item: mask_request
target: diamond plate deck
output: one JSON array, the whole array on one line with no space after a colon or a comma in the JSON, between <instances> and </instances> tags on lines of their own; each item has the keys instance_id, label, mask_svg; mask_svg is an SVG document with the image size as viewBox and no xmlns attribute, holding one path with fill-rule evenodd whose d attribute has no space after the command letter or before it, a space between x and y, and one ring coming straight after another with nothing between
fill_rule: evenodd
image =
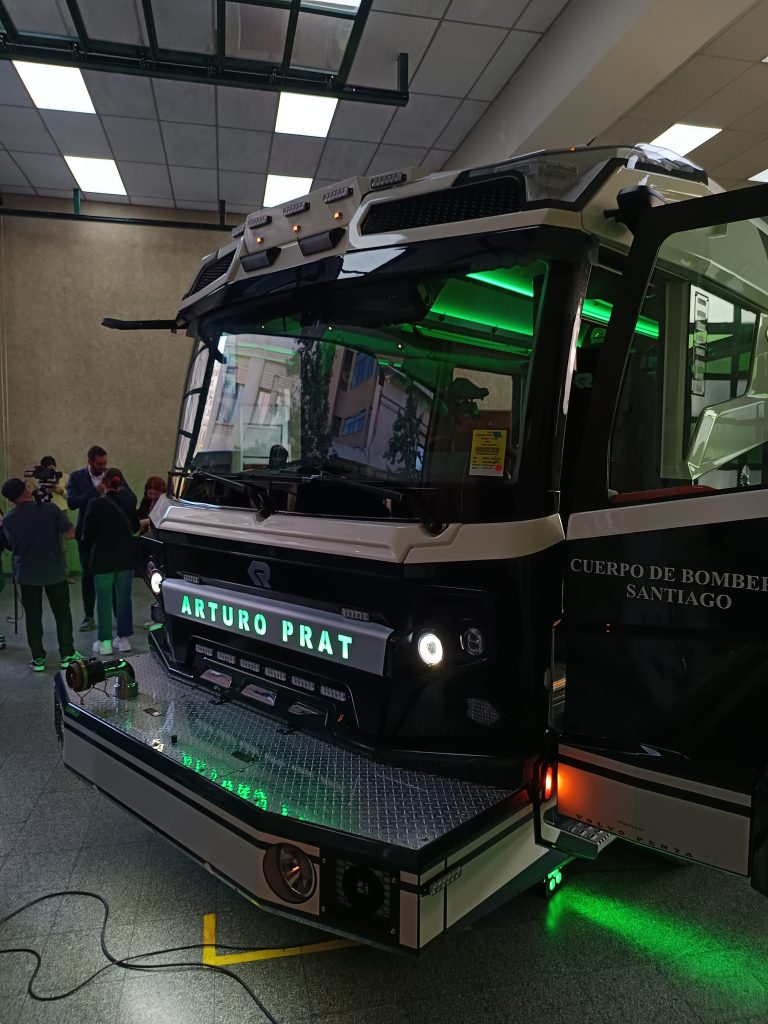
<instances>
[{"instance_id":1,"label":"diamond plate deck","mask_svg":"<svg viewBox=\"0 0 768 1024\"><path fill-rule=\"evenodd\" d=\"M311 736L288 731L280 724L236 703L216 704L214 694L191 686L168 675L156 655L150 653L131 658L140 690L137 699L121 700L97 688L79 696L68 690L70 702L134 739L157 750L180 765L263 810L373 840L419 851L510 796L502 789L384 765Z\"/></svg>"}]
</instances>

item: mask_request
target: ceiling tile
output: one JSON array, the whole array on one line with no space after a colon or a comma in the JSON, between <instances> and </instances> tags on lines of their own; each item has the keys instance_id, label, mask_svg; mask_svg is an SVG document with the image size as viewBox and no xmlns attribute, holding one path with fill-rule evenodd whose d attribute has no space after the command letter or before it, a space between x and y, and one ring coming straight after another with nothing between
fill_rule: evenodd
<instances>
[{"instance_id":1,"label":"ceiling tile","mask_svg":"<svg viewBox=\"0 0 768 1024\"><path fill-rule=\"evenodd\" d=\"M329 133L329 138L379 142L398 108L357 102L342 101L338 104Z\"/></svg>"},{"instance_id":2,"label":"ceiling tile","mask_svg":"<svg viewBox=\"0 0 768 1024\"><path fill-rule=\"evenodd\" d=\"M471 100L464 100L445 129L435 142L439 148L454 150L463 142L469 132L478 122L488 108L488 103Z\"/></svg>"},{"instance_id":3,"label":"ceiling tile","mask_svg":"<svg viewBox=\"0 0 768 1024\"><path fill-rule=\"evenodd\" d=\"M41 115L54 140L64 155L99 158L112 158L112 153L108 141L97 115L93 114L64 111L43 110Z\"/></svg>"},{"instance_id":4,"label":"ceiling tile","mask_svg":"<svg viewBox=\"0 0 768 1024\"><path fill-rule=\"evenodd\" d=\"M6 149L22 151L28 153L40 153L57 154L58 150L37 110L32 108L0 106L0 142Z\"/></svg>"},{"instance_id":5,"label":"ceiling tile","mask_svg":"<svg viewBox=\"0 0 768 1024\"><path fill-rule=\"evenodd\" d=\"M225 170L259 172L265 172L267 167L271 137L271 133L241 130L230 128L218 128L219 150L219 167Z\"/></svg>"},{"instance_id":6,"label":"ceiling tile","mask_svg":"<svg viewBox=\"0 0 768 1024\"><path fill-rule=\"evenodd\" d=\"M18 74L10 61L2 60L0 64L0 94L3 104L17 106L34 106L31 99Z\"/></svg>"},{"instance_id":7,"label":"ceiling tile","mask_svg":"<svg viewBox=\"0 0 768 1024\"><path fill-rule=\"evenodd\" d=\"M720 186L727 190L733 190L752 186L758 184L757 182L750 182L742 179L728 178L721 178L719 175L716 180Z\"/></svg>"},{"instance_id":8,"label":"ceiling tile","mask_svg":"<svg viewBox=\"0 0 768 1024\"><path fill-rule=\"evenodd\" d=\"M684 120L691 110L701 107L702 103L747 70L746 62L698 54L690 60L654 90L629 112L632 116L645 117L667 121L668 125Z\"/></svg>"},{"instance_id":9,"label":"ceiling tile","mask_svg":"<svg viewBox=\"0 0 768 1024\"><path fill-rule=\"evenodd\" d=\"M227 213L235 213L248 214L260 209L263 209L263 202L255 208L252 204L228 204L227 209Z\"/></svg>"},{"instance_id":10,"label":"ceiling tile","mask_svg":"<svg viewBox=\"0 0 768 1024\"><path fill-rule=\"evenodd\" d=\"M369 175L385 173L419 165L426 155L428 150L408 147L400 147L388 145L381 145L378 150L367 171Z\"/></svg>"},{"instance_id":11,"label":"ceiling tile","mask_svg":"<svg viewBox=\"0 0 768 1024\"><path fill-rule=\"evenodd\" d=\"M75 35L74 27L70 16L64 4L57 4L56 0L5 0L5 6L17 29L21 32L36 32L60 35Z\"/></svg>"},{"instance_id":12,"label":"ceiling tile","mask_svg":"<svg viewBox=\"0 0 768 1024\"><path fill-rule=\"evenodd\" d=\"M747 67L746 71L709 98L700 106L692 110L689 115L691 123L726 127L730 126L761 106L768 94L768 64L759 63Z\"/></svg>"},{"instance_id":13,"label":"ceiling tile","mask_svg":"<svg viewBox=\"0 0 768 1024\"><path fill-rule=\"evenodd\" d=\"M541 37L537 33L512 30L468 94L473 99L493 101Z\"/></svg>"},{"instance_id":14,"label":"ceiling tile","mask_svg":"<svg viewBox=\"0 0 768 1024\"><path fill-rule=\"evenodd\" d=\"M768 2L763 1L749 10L719 36L707 46L705 52L714 56L729 57L760 62L768 53Z\"/></svg>"},{"instance_id":15,"label":"ceiling tile","mask_svg":"<svg viewBox=\"0 0 768 1024\"><path fill-rule=\"evenodd\" d=\"M211 125L215 124L215 89L213 85L154 79L153 84L160 119L164 121Z\"/></svg>"},{"instance_id":16,"label":"ceiling tile","mask_svg":"<svg viewBox=\"0 0 768 1024\"><path fill-rule=\"evenodd\" d=\"M0 153L0 186L4 187L23 186L28 186L29 182L19 167L7 153Z\"/></svg>"},{"instance_id":17,"label":"ceiling tile","mask_svg":"<svg viewBox=\"0 0 768 1024\"><path fill-rule=\"evenodd\" d=\"M408 105L398 110L384 138L388 144L412 146L432 146L460 105L460 99L411 93Z\"/></svg>"},{"instance_id":18,"label":"ceiling tile","mask_svg":"<svg viewBox=\"0 0 768 1024\"><path fill-rule=\"evenodd\" d=\"M632 145L643 142L647 143L658 136L669 127L669 120L656 120L632 117L626 117L618 120L598 137L592 141L592 145L620 145L627 144Z\"/></svg>"},{"instance_id":19,"label":"ceiling tile","mask_svg":"<svg viewBox=\"0 0 768 1024\"><path fill-rule=\"evenodd\" d=\"M759 144L765 136L759 134L742 132L726 129L704 144L687 154L686 157L709 172L714 168L721 166L739 157Z\"/></svg>"},{"instance_id":20,"label":"ceiling tile","mask_svg":"<svg viewBox=\"0 0 768 1024\"><path fill-rule=\"evenodd\" d=\"M156 118L157 113L150 80L139 76L89 71L83 72L87 87L97 113L121 116L145 118Z\"/></svg>"},{"instance_id":21,"label":"ceiling tile","mask_svg":"<svg viewBox=\"0 0 768 1024\"><path fill-rule=\"evenodd\" d=\"M448 20L467 22L469 23L511 28L527 4L528 0L454 0L446 14Z\"/></svg>"},{"instance_id":22,"label":"ceiling tile","mask_svg":"<svg viewBox=\"0 0 768 1024\"><path fill-rule=\"evenodd\" d=\"M72 189L61 189L42 187L36 189L38 195L48 197L52 197L72 200Z\"/></svg>"},{"instance_id":23,"label":"ceiling tile","mask_svg":"<svg viewBox=\"0 0 768 1024\"><path fill-rule=\"evenodd\" d=\"M349 78L353 84L392 89L397 85L397 58L400 52L407 51L409 55L409 71L412 79L439 23L432 19L373 12L369 16ZM414 8L412 0L407 6ZM437 90L419 89L424 92Z\"/></svg>"},{"instance_id":24,"label":"ceiling tile","mask_svg":"<svg viewBox=\"0 0 768 1024\"><path fill-rule=\"evenodd\" d=\"M413 0L374 0L373 11L401 13L411 15L416 13L414 9L416 5ZM424 17L441 18L445 13L451 0L418 0L418 14Z\"/></svg>"},{"instance_id":25,"label":"ceiling tile","mask_svg":"<svg viewBox=\"0 0 768 1024\"><path fill-rule=\"evenodd\" d=\"M11 154L26 176L30 183L36 188L70 190L78 185L77 184L62 156L20 152Z\"/></svg>"},{"instance_id":26,"label":"ceiling tile","mask_svg":"<svg viewBox=\"0 0 768 1024\"><path fill-rule=\"evenodd\" d=\"M357 175L364 175L377 147L375 143L364 143L341 140L327 140L317 171L318 179L336 182Z\"/></svg>"},{"instance_id":27,"label":"ceiling tile","mask_svg":"<svg viewBox=\"0 0 768 1024\"><path fill-rule=\"evenodd\" d=\"M102 116L101 120L112 148L116 160L131 160L139 156L144 163L165 163L165 154L158 122L154 120L126 117Z\"/></svg>"},{"instance_id":28,"label":"ceiling tile","mask_svg":"<svg viewBox=\"0 0 768 1024\"><path fill-rule=\"evenodd\" d=\"M265 174L246 173L235 171L221 171L219 175L219 197L226 200L228 204L249 205L253 211L262 208L266 178Z\"/></svg>"},{"instance_id":29,"label":"ceiling tile","mask_svg":"<svg viewBox=\"0 0 768 1024\"><path fill-rule=\"evenodd\" d=\"M203 168L216 168L216 132L213 127L197 125L162 122L161 125L168 163L173 165Z\"/></svg>"},{"instance_id":30,"label":"ceiling tile","mask_svg":"<svg viewBox=\"0 0 768 1024\"><path fill-rule=\"evenodd\" d=\"M269 161L269 172L274 174L305 177L314 177L317 166L325 143L323 139L281 134L274 134Z\"/></svg>"},{"instance_id":31,"label":"ceiling tile","mask_svg":"<svg viewBox=\"0 0 768 1024\"><path fill-rule=\"evenodd\" d=\"M213 0L151 0L159 46L167 48L171 47L192 52L213 52L214 9Z\"/></svg>"},{"instance_id":32,"label":"ceiling tile","mask_svg":"<svg viewBox=\"0 0 768 1024\"><path fill-rule=\"evenodd\" d=\"M140 4L122 3L106 3L102 0L78 0L78 4L89 38L143 46L147 45L147 39L144 18L139 13Z\"/></svg>"},{"instance_id":33,"label":"ceiling tile","mask_svg":"<svg viewBox=\"0 0 768 1024\"><path fill-rule=\"evenodd\" d=\"M718 167L707 168L717 181L721 175L725 178L734 178L747 179L751 176L760 172L768 167L768 139L764 139L760 143L736 157L724 163Z\"/></svg>"},{"instance_id":34,"label":"ceiling tile","mask_svg":"<svg viewBox=\"0 0 768 1024\"><path fill-rule=\"evenodd\" d=\"M177 201L190 200L201 202L217 202L217 175L215 170L173 166L169 166L174 194Z\"/></svg>"},{"instance_id":35,"label":"ceiling tile","mask_svg":"<svg viewBox=\"0 0 768 1024\"><path fill-rule=\"evenodd\" d=\"M227 87L217 87L218 121L219 126L271 132L274 128L276 117L278 94L259 90Z\"/></svg>"},{"instance_id":36,"label":"ceiling tile","mask_svg":"<svg viewBox=\"0 0 768 1024\"><path fill-rule=\"evenodd\" d=\"M144 163L120 160L117 165L122 179L129 195L139 194L152 197L172 199L173 195L170 184L167 167L156 163Z\"/></svg>"},{"instance_id":37,"label":"ceiling tile","mask_svg":"<svg viewBox=\"0 0 768 1024\"><path fill-rule=\"evenodd\" d=\"M463 97L490 61L506 34L503 29L450 22L442 22L411 84L413 91L443 95Z\"/></svg>"},{"instance_id":38,"label":"ceiling tile","mask_svg":"<svg viewBox=\"0 0 768 1024\"><path fill-rule=\"evenodd\" d=\"M569 0L530 0L529 5L515 27L519 29L537 32L545 32Z\"/></svg>"},{"instance_id":39,"label":"ceiling tile","mask_svg":"<svg viewBox=\"0 0 768 1024\"><path fill-rule=\"evenodd\" d=\"M421 160L421 166L428 168L432 173L442 170L447 160L452 156L452 152L443 150L433 149Z\"/></svg>"},{"instance_id":40,"label":"ceiling tile","mask_svg":"<svg viewBox=\"0 0 768 1024\"><path fill-rule=\"evenodd\" d=\"M137 206L160 207L173 208L175 204L173 200L150 196L142 196L134 195L129 193L130 197L131 203Z\"/></svg>"},{"instance_id":41,"label":"ceiling tile","mask_svg":"<svg viewBox=\"0 0 768 1024\"><path fill-rule=\"evenodd\" d=\"M8 186L6 190L8 194L19 195L33 195L37 194L35 189L30 186L14 185L12 186ZM71 192L67 194L71 196Z\"/></svg>"},{"instance_id":42,"label":"ceiling tile","mask_svg":"<svg viewBox=\"0 0 768 1024\"><path fill-rule=\"evenodd\" d=\"M745 116L734 122L730 127L736 130L752 131L764 134L768 134L768 102L763 104Z\"/></svg>"}]
</instances>

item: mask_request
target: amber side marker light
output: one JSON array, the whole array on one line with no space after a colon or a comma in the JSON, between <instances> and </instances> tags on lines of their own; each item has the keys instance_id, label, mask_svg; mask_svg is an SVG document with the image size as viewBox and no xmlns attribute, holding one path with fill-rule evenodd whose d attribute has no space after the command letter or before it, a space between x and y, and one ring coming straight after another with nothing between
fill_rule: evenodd
<instances>
[{"instance_id":1,"label":"amber side marker light","mask_svg":"<svg viewBox=\"0 0 768 1024\"><path fill-rule=\"evenodd\" d=\"M542 790L543 800L546 802L552 797L555 786L555 770L553 766L549 765L544 768L542 775Z\"/></svg>"}]
</instances>

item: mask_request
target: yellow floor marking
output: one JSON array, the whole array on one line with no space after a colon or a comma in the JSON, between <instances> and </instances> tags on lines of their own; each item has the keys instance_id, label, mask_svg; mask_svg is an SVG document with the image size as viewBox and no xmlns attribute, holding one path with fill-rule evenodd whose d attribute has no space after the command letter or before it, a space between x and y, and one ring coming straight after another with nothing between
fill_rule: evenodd
<instances>
[{"instance_id":1,"label":"yellow floor marking","mask_svg":"<svg viewBox=\"0 0 768 1024\"><path fill-rule=\"evenodd\" d=\"M346 948L356 945L353 941L341 939L315 943L309 945L271 949L253 950L236 953L219 955L216 951L216 926L217 918L215 913L204 914L203 927L203 936L204 948L202 954L202 964L224 966L235 964L323 952Z\"/></svg>"}]
</instances>

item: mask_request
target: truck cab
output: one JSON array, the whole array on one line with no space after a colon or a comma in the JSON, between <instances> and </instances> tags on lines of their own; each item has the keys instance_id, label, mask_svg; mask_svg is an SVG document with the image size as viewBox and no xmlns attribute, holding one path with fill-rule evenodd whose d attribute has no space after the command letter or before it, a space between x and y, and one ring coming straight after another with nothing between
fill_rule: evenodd
<instances>
[{"instance_id":1,"label":"truck cab","mask_svg":"<svg viewBox=\"0 0 768 1024\"><path fill-rule=\"evenodd\" d=\"M193 840L192 818L166 833L249 894L332 928L418 950L452 925L558 869L573 852L591 856L613 835L746 875L764 887L764 755L759 736L766 657L760 628L768 594L768 560L758 539L765 517L768 285L767 188L726 194L691 162L650 146L540 152L486 167L428 175L418 170L351 180L246 218L228 243L203 259L175 319L193 344L168 495L152 509L153 536L145 541L147 581L155 594L152 669L153 707L185 721L185 749L170 750L173 722L146 756L165 789L190 790L234 827L228 792L273 817L249 826L262 851L256 878L244 883L212 842ZM377 765L360 816L379 801L384 778L423 800L412 826L439 807L446 827L418 840L410 832L399 876L386 874L403 839L359 816L327 837L321 811L336 771L313 771L310 751L337 750L338 765ZM60 728L74 768L93 780L112 760L108 745L152 746L152 730L120 727L103 702L89 727L105 736L100 764L82 759L83 710L75 724L59 679ZM250 776L239 793L232 767L271 759L284 775L271 795ZM380 909L399 885L406 929ZM323 789L295 805L297 771ZM285 865L313 882L297 893L287 887ZM375 889L368 925L349 923ZM148 788L141 815L152 822L158 795ZM264 748L242 741L250 729L272 737Z\"/></svg>"}]
</instances>

